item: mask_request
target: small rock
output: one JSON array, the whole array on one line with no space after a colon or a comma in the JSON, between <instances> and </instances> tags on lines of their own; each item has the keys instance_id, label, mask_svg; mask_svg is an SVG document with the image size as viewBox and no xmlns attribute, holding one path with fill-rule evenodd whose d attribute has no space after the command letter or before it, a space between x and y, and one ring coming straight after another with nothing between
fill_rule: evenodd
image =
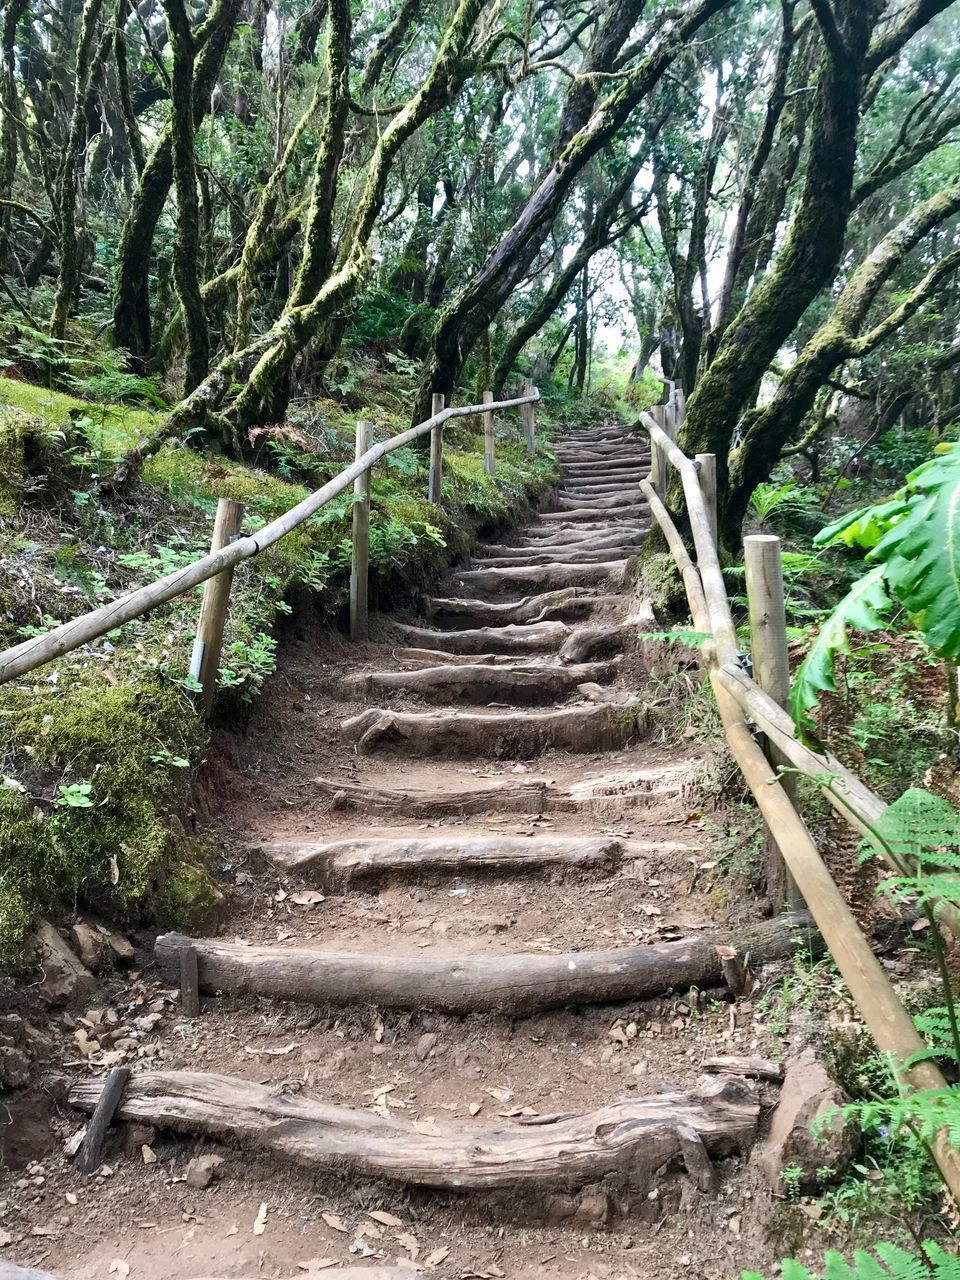
<instances>
[{"instance_id":1,"label":"small rock","mask_svg":"<svg viewBox=\"0 0 960 1280\"><path fill-rule=\"evenodd\" d=\"M196 1157L190 1160L187 1166L185 1179L188 1186L195 1189L205 1189L209 1187L218 1175L218 1171L223 1162L223 1157L209 1154Z\"/></svg>"},{"instance_id":2,"label":"small rock","mask_svg":"<svg viewBox=\"0 0 960 1280\"><path fill-rule=\"evenodd\" d=\"M787 1064L779 1102L773 1114L768 1137L756 1156L760 1172L771 1189L783 1191L781 1171L789 1167L800 1167L800 1185L803 1190L814 1190L823 1179L819 1171L827 1167L834 1171L833 1176L840 1175L859 1148L859 1127L854 1122L844 1122L839 1115L818 1128L815 1138L810 1128L818 1118L844 1105L847 1099L819 1061L813 1049L808 1048Z\"/></svg>"},{"instance_id":3,"label":"small rock","mask_svg":"<svg viewBox=\"0 0 960 1280\"><path fill-rule=\"evenodd\" d=\"M108 946L119 964L126 966L135 962L135 949L128 939L112 930L106 930L101 927L101 932Z\"/></svg>"},{"instance_id":4,"label":"small rock","mask_svg":"<svg viewBox=\"0 0 960 1280\"><path fill-rule=\"evenodd\" d=\"M423 1061L427 1058L439 1039L438 1034L434 1032L428 1032L421 1035L418 1040L415 1050L416 1057L419 1061Z\"/></svg>"},{"instance_id":5,"label":"small rock","mask_svg":"<svg viewBox=\"0 0 960 1280\"><path fill-rule=\"evenodd\" d=\"M58 1005L87 999L96 989L96 980L87 967L83 965L52 924L43 920L32 937L32 944L43 976L37 987L40 997L49 1004Z\"/></svg>"},{"instance_id":6,"label":"small rock","mask_svg":"<svg viewBox=\"0 0 960 1280\"><path fill-rule=\"evenodd\" d=\"M134 1019L134 1024L137 1029L145 1033L149 1033L153 1032L162 1020L162 1014L158 1013L150 1013Z\"/></svg>"},{"instance_id":7,"label":"small rock","mask_svg":"<svg viewBox=\"0 0 960 1280\"><path fill-rule=\"evenodd\" d=\"M127 1157L135 1155L144 1145L150 1146L156 1141L156 1131L154 1127L139 1123L126 1123L123 1128L122 1137L122 1150Z\"/></svg>"}]
</instances>

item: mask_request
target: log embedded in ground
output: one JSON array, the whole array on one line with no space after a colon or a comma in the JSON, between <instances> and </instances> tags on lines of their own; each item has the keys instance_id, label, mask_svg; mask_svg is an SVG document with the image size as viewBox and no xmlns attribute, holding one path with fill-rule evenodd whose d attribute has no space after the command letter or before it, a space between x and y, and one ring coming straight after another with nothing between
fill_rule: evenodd
<instances>
[{"instance_id":1,"label":"log embedded in ground","mask_svg":"<svg viewBox=\"0 0 960 1280\"><path fill-rule=\"evenodd\" d=\"M638 555L642 544L642 538L614 545L591 547L587 546L550 548L546 552L538 553L525 549L525 554L518 556L514 555L502 557L478 558L473 561L476 568L486 570L509 569L519 564L527 566L546 567L553 565L560 556L565 565L590 565L608 562L612 559L626 559Z\"/></svg>"},{"instance_id":2,"label":"log embedded in ground","mask_svg":"<svg viewBox=\"0 0 960 1280\"><path fill-rule=\"evenodd\" d=\"M298 841L269 842L261 846L264 854L286 871L309 876L323 884L341 884L351 880L399 873L412 874L453 871L467 873L496 870L527 870L549 866L574 869L615 868L624 852L623 841L615 837L591 837L480 835L453 833L445 836L408 837L402 835L362 837L322 843Z\"/></svg>"},{"instance_id":3,"label":"log embedded in ground","mask_svg":"<svg viewBox=\"0 0 960 1280\"><path fill-rule=\"evenodd\" d=\"M197 950L201 990L270 997L318 1005L370 1004L385 1008L412 1010L427 1009L454 1014L489 1012L518 1014L566 1006L641 999L673 991L716 987L723 981L716 945L729 941L759 961L782 960L799 948L819 950L820 942L808 915L798 914L766 921L746 929L664 943L558 954L530 953L465 955L460 951L446 953L338 952L307 948L247 945L216 939L192 939L173 932L159 936L156 942L156 957L165 971L175 964L179 947L190 944Z\"/></svg>"},{"instance_id":4,"label":"log embedded in ground","mask_svg":"<svg viewBox=\"0 0 960 1280\"><path fill-rule=\"evenodd\" d=\"M501 602L467 598L433 597L426 599L427 616L448 621L511 624L532 624L588 614L599 604L610 598L598 595L586 588L573 587L529 596L517 601Z\"/></svg>"},{"instance_id":5,"label":"log embedded in ground","mask_svg":"<svg viewBox=\"0 0 960 1280\"><path fill-rule=\"evenodd\" d=\"M120 1110L123 1118L182 1133L232 1139L294 1162L349 1177L364 1176L456 1192L518 1190L576 1189L609 1177L644 1194L668 1166L683 1164L678 1128L683 1125L698 1135L713 1159L745 1151L755 1134L760 1107L748 1085L735 1078L705 1080L693 1089L618 1101L587 1114L559 1117L544 1123L485 1128L467 1124L427 1126L325 1102L304 1093L284 1094L273 1087L215 1073L143 1072L132 1078ZM96 1105L102 1082L91 1078L74 1083L69 1095L72 1105L88 1112Z\"/></svg>"},{"instance_id":6,"label":"log embedded in ground","mask_svg":"<svg viewBox=\"0 0 960 1280\"><path fill-rule=\"evenodd\" d=\"M561 660L584 666L595 656L618 652L635 642L644 631L649 632L656 628L656 620L648 605L646 612L635 614L616 625L607 627L584 627L572 632L559 650Z\"/></svg>"},{"instance_id":7,"label":"log embedded in ground","mask_svg":"<svg viewBox=\"0 0 960 1280\"><path fill-rule=\"evenodd\" d=\"M442 664L455 666L472 665L504 665L516 660L513 656L502 654L485 654L473 655L450 653L440 650L411 647L392 650L392 656L398 663L411 669L421 669Z\"/></svg>"},{"instance_id":8,"label":"log embedded in ground","mask_svg":"<svg viewBox=\"0 0 960 1280\"><path fill-rule=\"evenodd\" d=\"M715 1073L741 1076L779 1082L783 1080L785 1072L785 1063L756 1057L748 1057L723 1055L706 1058L701 1065L704 1070Z\"/></svg>"},{"instance_id":9,"label":"log embedded in ground","mask_svg":"<svg viewBox=\"0 0 960 1280\"><path fill-rule=\"evenodd\" d=\"M614 669L609 663L582 663L569 666L542 665L508 666L468 664L462 666L442 665L411 671L379 671L354 673L343 678L339 684L346 697L353 698L400 693L413 694L427 701L445 703L487 703L540 704L556 701L570 695L582 682L606 680Z\"/></svg>"},{"instance_id":10,"label":"log embedded in ground","mask_svg":"<svg viewBox=\"0 0 960 1280\"><path fill-rule=\"evenodd\" d=\"M650 519L650 508L644 501L622 505L615 512L578 505L572 506L556 511L543 511L539 513L539 521L549 523L560 523L581 522L585 524L616 518L625 520Z\"/></svg>"},{"instance_id":11,"label":"log embedded in ground","mask_svg":"<svg viewBox=\"0 0 960 1280\"><path fill-rule=\"evenodd\" d=\"M531 624L510 624L499 627L485 627L442 631L396 623L393 628L403 639L416 647L441 649L448 652L475 654L487 652L520 653L555 652L570 634L570 629L558 620Z\"/></svg>"},{"instance_id":12,"label":"log embedded in ground","mask_svg":"<svg viewBox=\"0 0 960 1280\"><path fill-rule=\"evenodd\" d=\"M404 817L428 818L486 813L593 812L613 812L677 795L692 775L697 763L693 761L628 770L610 771L584 778L566 787L544 778L505 779L490 785L458 782L451 788L380 788L367 783L321 777L315 780L318 795L333 808Z\"/></svg>"},{"instance_id":13,"label":"log embedded in ground","mask_svg":"<svg viewBox=\"0 0 960 1280\"><path fill-rule=\"evenodd\" d=\"M649 715L646 706L638 701L627 706L575 706L548 711L470 711L406 712L371 708L340 723L345 739L355 744L359 755L395 748L423 757L461 758L468 756L528 759L551 748L579 753L619 749L647 733Z\"/></svg>"},{"instance_id":14,"label":"log embedded in ground","mask_svg":"<svg viewBox=\"0 0 960 1280\"><path fill-rule=\"evenodd\" d=\"M649 525L639 524L633 526L617 522L600 530L563 530L544 539L523 539L516 545L504 544L484 546L482 556L473 557L473 563L484 563L489 560L506 557L522 562L524 557L551 554L556 561L559 549L561 559L566 551L596 550L630 544L634 548L641 543L649 530Z\"/></svg>"},{"instance_id":15,"label":"log embedded in ground","mask_svg":"<svg viewBox=\"0 0 960 1280\"><path fill-rule=\"evenodd\" d=\"M499 594L527 583L533 583L549 589L561 589L565 587L606 585L612 587L622 587L626 580L627 558L587 565L559 563L520 567L457 572L459 582L482 593Z\"/></svg>"}]
</instances>

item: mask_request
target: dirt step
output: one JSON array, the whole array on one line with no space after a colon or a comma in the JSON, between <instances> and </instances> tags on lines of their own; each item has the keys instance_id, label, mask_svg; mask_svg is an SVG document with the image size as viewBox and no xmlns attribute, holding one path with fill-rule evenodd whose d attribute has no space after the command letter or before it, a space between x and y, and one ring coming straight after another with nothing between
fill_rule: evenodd
<instances>
[{"instance_id":1,"label":"dirt step","mask_svg":"<svg viewBox=\"0 0 960 1280\"><path fill-rule=\"evenodd\" d=\"M324 887L341 886L355 879L377 879L398 873L417 876L423 873L454 872L466 874L506 870L523 872L551 867L580 871L598 868L610 871L620 863L626 847L623 839L611 836L512 836L495 833L482 836L454 833L447 835L425 836L394 832L388 835L368 836L325 842L287 840L262 844L262 852L285 871L308 877L309 882Z\"/></svg>"},{"instance_id":2,"label":"dirt step","mask_svg":"<svg viewBox=\"0 0 960 1280\"><path fill-rule=\"evenodd\" d=\"M445 710L429 713L369 709L342 722L341 730L346 741L353 743L359 754L396 750L424 758L442 756L446 758L493 757L527 760L551 748L580 753L618 749L647 735L649 715L646 706L637 701L627 706L579 705L548 711L465 711Z\"/></svg>"},{"instance_id":3,"label":"dirt step","mask_svg":"<svg viewBox=\"0 0 960 1280\"><path fill-rule=\"evenodd\" d=\"M340 686L345 696L360 698L401 693L414 694L430 702L469 703L509 702L525 705L540 705L568 697L581 683L606 681L615 673L613 664L600 662L564 666L532 665L515 666L468 664L462 666L442 665L411 671L380 671L358 672L341 679Z\"/></svg>"},{"instance_id":4,"label":"dirt step","mask_svg":"<svg viewBox=\"0 0 960 1280\"><path fill-rule=\"evenodd\" d=\"M263 996L319 1005L373 1004L380 1008L415 1010L427 1009L445 1013L525 1013L578 1004L598 1004L646 998L670 992L722 987L725 979L717 947L730 946L740 955L749 954L754 965L787 958L800 948L813 955L823 948L809 916L800 912L733 932L729 929L676 941L551 954L531 952L464 955L463 949L404 952L381 945L356 952L276 945L265 946L169 933L157 937L154 953L164 973L178 974L181 952L188 946L197 954L200 991Z\"/></svg>"},{"instance_id":5,"label":"dirt step","mask_svg":"<svg viewBox=\"0 0 960 1280\"><path fill-rule=\"evenodd\" d=\"M627 559L614 559L593 564L554 562L531 566L509 567L458 572L456 578L459 583L475 590L481 594L500 594L533 583L552 590L575 586L604 586L610 589L622 588L626 583Z\"/></svg>"},{"instance_id":6,"label":"dirt step","mask_svg":"<svg viewBox=\"0 0 960 1280\"><path fill-rule=\"evenodd\" d=\"M497 1128L469 1124L427 1125L395 1118L381 1102L381 1113L330 1104L301 1092L287 1093L243 1079L209 1072L141 1072L131 1077L117 1111L121 1118L175 1131L226 1138L269 1151L273 1155L350 1178L375 1176L413 1185L461 1192L502 1190L553 1193L559 1186L569 1192L603 1180L614 1180L621 1194L635 1192L641 1205L665 1169L675 1163L700 1179L713 1160L744 1151L755 1135L760 1109L754 1091L740 1078L719 1076L703 1080L693 1091L669 1091L647 1098L625 1099L584 1115L532 1116L534 1123L509 1123ZM104 1084L101 1080L76 1081L69 1094L72 1105L92 1113ZM511 1197L505 1205L530 1211Z\"/></svg>"},{"instance_id":7,"label":"dirt step","mask_svg":"<svg viewBox=\"0 0 960 1280\"><path fill-rule=\"evenodd\" d=\"M426 786L411 785L404 777L402 786L386 787L366 781L320 777L313 782L318 795L328 801L331 808L414 818L458 817L471 814L536 813L589 813L613 816L623 811L676 797L695 770L697 761L684 759L665 763L613 768L585 775L579 767L572 777L525 776L521 779L506 775L498 776L492 784L472 776L443 777Z\"/></svg>"},{"instance_id":8,"label":"dirt step","mask_svg":"<svg viewBox=\"0 0 960 1280\"><path fill-rule=\"evenodd\" d=\"M546 621L529 624L509 624L498 627L483 627L442 631L396 623L394 628L400 636L417 647L426 649L435 648L455 653L478 654L486 652L499 653L544 653L557 652L564 641L570 634L570 628L558 621Z\"/></svg>"},{"instance_id":9,"label":"dirt step","mask_svg":"<svg viewBox=\"0 0 960 1280\"><path fill-rule=\"evenodd\" d=\"M613 601L621 601L619 596L601 595L586 588L572 587L528 596L516 601L498 602L467 598L445 597L428 597L425 602L425 611L428 617L436 622L456 625L465 622L498 622L502 624L527 624L585 616Z\"/></svg>"}]
</instances>

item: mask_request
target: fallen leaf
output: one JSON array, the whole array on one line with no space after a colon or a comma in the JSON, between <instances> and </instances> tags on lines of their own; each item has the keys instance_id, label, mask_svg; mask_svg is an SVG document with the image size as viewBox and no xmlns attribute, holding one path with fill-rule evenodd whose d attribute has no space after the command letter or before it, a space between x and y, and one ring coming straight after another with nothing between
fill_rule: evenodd
<instances>
[{"instance_id":1,"label":"fallen leaf","mask_svg":"<svg viewBox=\"0 0 960 1280\"><path fill-rule=\"evenodd\" d=\"M473 1102L469 1104L469 1112L471 1116L476 1116L481 1110L482 1104L477 1102Z\"/></svg>"},{"instance_id":2,"label":"fallen leaf","mask_svg":"<svg viewBox=\"0 0 960 1280\"><path fill-rule=\"evenodd\" d=\"M65 1198L67 1203L72 1206L76 1206L78 1203L78 1198L76 1194L71 1192L65 1192Z\"/></svg>"},{"instance_id":3,"label":"fallen leaf","mask_svg":"<svg viewBox=\"0 0 960 1280\"><path fill-rule=\"evenodd\" d=\"M238 1226L236 1224L232 1224L228 1228L224 1234L226 1238L238 1234L239 1230Z\"/></svg>"},{"instance_id":4,"label":"fallen leaf","mask_svg":"<svg viewBox=\"0 0 960 1280\"><path fill-rule=\"evenodd\" d=\"M396 1237L399 1244L408 1251L412 1260L416 1260L420 1252L420 1247L416 1238L409 1233L401 1233Z\"/></svg>"},{"instance_id":5,"label":"fallen leaf","mask_svg":"<svg viewBox=\"0 0 960 1280\"><path fill-rule=\"evenodd\" d=\"M320 903L326 900L324 895L314 890L301 890L289 895L288 901L296 905L311 905Z\"/></svg>"},{"instance_id":6,"label":"fallen leaf","mask_svg":"<svg viewBox=\"0 0 960 1280\"><path fill-rule=\"evenodd\" d=\"M111 1263L109 1269L109 1274L115 1274L121 1277L127 1277L130 1273L130 1266L124 1259L114 1259Z\"/></svg>"},{"instance_id":7,"label":"fallen leaf","mask_svg":"<svg viewBox=\"0 0 960 1280\"><path fill-rule=\"evenodd\" d=\"M446 1259L450 1251L448 1247L439 1247L431 1252L425 1259L426 1265L430 1267L436 1267Z\"/></svg>"},{"instance_id":8,"label":"fallen leaf","mask_svg":"<svg viewBox=\"0 0 960 1280\"><path fill-rule=\"evenodd\" d=\"M265 1047L259 1048L248 1045L244 1045L244 1051L252 1055L283 1056L290 1053L299 1047L296 1042L292 1042L285 1047L277 1048Z\"/></svg>"},{"instance_id":9,"label":"fallen leaf","mask_svg":"<svg viewBox=\"0 0 960 1280\"><path fill-rule=\"evenodd\" d=\"M268 1211L268 1203L264 1202L260 1205L258 1214L253 1225L253 1234L258 1235L264 1234Z\"/></svg>"},{"instance_id":10,"label":"fallen leaf","mask_svg":"<svg viewBox=\"0 0 960 1280\"><path fill-rule=\"evenodd\" d=\"M379 1210L367 1211L367 1215L383 1225L395 1227L403 1227L403 1221L387 1211Z\"/></svg>"},{"instance_id":11,"label":"fallen leaf","mask_svg":"<svg viewBox=\"0 0 960 1280\"><path fill-rule=\"evenodd\" d=\"M116 855L111 855L110 860L111 878L111 882L114 886L119 882L120 876L119 866Z\"/></svg>"},{"instance_id":12,"label":"fallen leaf","mask_svg":"<svg viewBox=\"0 0 960 1280\"><path fill-rule=\"evenodd\" d=\"M73 1134L64 1144L64 1153L69 1158L73 1158L78 1152L86 1134L86 1128L85 1126Z\"/></svg>"},{"instance_id":13,"label":"fallen leaf","mask_svg":"<svg viewBox=\"0 0 960 1280\"><path fill-rule=\"evenodd\" d=\"M486 1088L485 1091L486 1093L497 1101L505 1104L513 1099L514 1094L511 1090L502 1087Z\"/></svg>"},{"instance_id":14,"label":"fallen leaf","mask_svg":"<svg viewBox=\"0 0 960 1280\"><path fill-rule=\"evenodd\" d=\"M143 1144L141 1147L141 1151L142 1159L144 1164L151 1164L157 1162L157 1156L151 1147L147 1144Z\"/></svg>"},{"instance_id":15,"label":"fallen leaf","mask_svg":"<svg viewBox=\"0 0 960 1280\"><path fill-rule=\"evenodd\" d=\"M4 1229L0 1229L0 1247L5 1247L11 1244L13 1238L11 1233Z\"/></svg>"},{"instance_id":16,"label":"fallen leaf","mask_svg":"<svg viewBox=\"0 0 960 1280\"><path fill-rule=\"evenodd\" d=\"M333 1229L343 1233L349 1233L349 1229L344 1223L340 1216L331 1212L324 1211L321 1215L326 1224Z\"/></svg>"}]
</instances>

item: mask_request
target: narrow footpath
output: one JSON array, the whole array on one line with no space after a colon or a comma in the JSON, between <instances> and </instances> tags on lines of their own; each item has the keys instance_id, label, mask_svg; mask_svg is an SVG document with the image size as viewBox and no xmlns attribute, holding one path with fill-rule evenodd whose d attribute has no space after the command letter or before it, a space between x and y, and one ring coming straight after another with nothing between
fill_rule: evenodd
<instances>
[{"instance_id":1,"label":"narrow footpath","mask_svg":"<svg viewBox=\"0 0 960 1280\"><path fill-rule=\"evenodd\" d=\"M329 1275L472 1277L734 1277L768 1258L757 1180L747 1160L771 1086L703 1068L714 1055L758 1055L770 1050L756 1006L727 999L717 943L748 956L757 980L795 944L791 927L716 889L707 828L692 799L703 747L672 729L642 661L638 634L658 625L629 585L628 568L651 522L636 487L650 464L638 437L613 424L558 440L564 482L552 509L454 574L414 624L375 618L375 640L358 648L324 638L293 646L247 730L209 761L210 787L224 805L216 826L232 887L228 920L217 937L161 936L140 997L159 1013L121 1102L123 1149L105 1153L110 1175L85 1180L69 1169L55 1176L79 1201L42 1263L69 1280L121 1274L158 1280ZM185 1019L176 992L182 947L197 950L202 1014ZM69 1097L83 1110L97 1102L104 1074L78 1070Z\"/></svg>"}]
</instances>

